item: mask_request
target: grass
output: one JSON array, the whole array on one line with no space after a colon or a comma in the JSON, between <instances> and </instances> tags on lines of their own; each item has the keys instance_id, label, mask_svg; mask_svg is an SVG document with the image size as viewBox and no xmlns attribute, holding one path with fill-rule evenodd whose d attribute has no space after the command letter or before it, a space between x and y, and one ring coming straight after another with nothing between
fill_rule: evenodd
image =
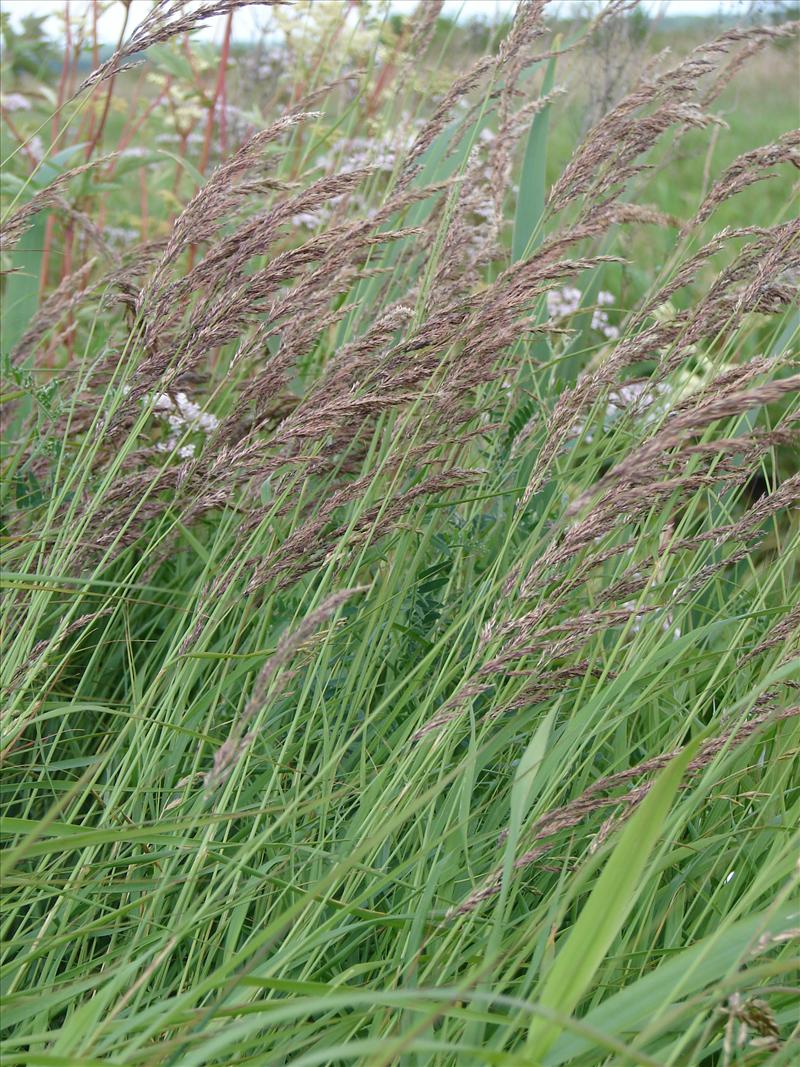
<instances>
[{"instance_id":1,"label":"grass","mask_svg":"<svg viewBox=\"0 0 800 1067\"><path fill-rule=\"evenodd\" d=\"M276 55L294 57L263 100L248 92L245 48L219 79L219 54L163 18L150 24L150 68L171 71L169 84L127 71L73 98L79 66L64 65L60 136L38 167L4 140L3 359L2 1062L11 1065L420 1065L791 1065L797 1049L798 805L797 230L793 215L791 109L773 74L796 59L796 38L750 29L686 60L694 38L641 82L642 53L613 105L581 143L582 61L608 27L583 20L544 27L533 4L491 41L420 12L407 26L336 6L267 14L286 20ZM112 89L110 116L96 154L126 141L143 151L77 174L26 220L31 197L76 163ZM266 133L206 123L216 84ZM10 118L25 140L49 116L53 101L17 70L35 106ZM700 108L725 62L759 44L723 93ZM453 64L441 86L425 82L440 48ZM743 161L740 184L729 165L778 137L779 147ZM191 134L213 130L209 167ZM536 110L552 79L569 92ZM270 128L291 105L305 114Z\"/></svg>"}]
</instances>

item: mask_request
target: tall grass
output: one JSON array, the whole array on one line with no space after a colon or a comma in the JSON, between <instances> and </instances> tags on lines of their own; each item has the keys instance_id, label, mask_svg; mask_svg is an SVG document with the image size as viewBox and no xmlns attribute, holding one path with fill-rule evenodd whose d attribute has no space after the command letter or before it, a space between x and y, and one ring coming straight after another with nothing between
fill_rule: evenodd
<instances>
[{"instance_id":1,"label":"tall grass","mask_svg":"<svg viewBox=\"0 0 800 1067\"><path fill-rule=\"evenodd\" d=\"M67 54L54 143L40 162L14 150L6 162L4 383L2 1052L5 1065L438 1064L792 1064L797 1052L798 659L797 288L800 254L789 167L800 162L798 134L743 147L734 162L714 170L714 145L726 137L714 107L752 62L785 60L797 26L733 27L682 56L655 56L552 173L561 102L593 41L631 5L595 8L594 19L550 24L542 2L522 3L510 28L433 88L425 73L443 46L438 4L425 3L403 27L336 4L305 12L326 22L320 38L277 8L298 66L291 95L279 80L254 129L220 128L233 70L184 35L212 16L232 17L242 2L218 0L188 9L163 2L81 86ZM154 214L131 155L102 155L128 61L148 49L174 72L140 104L149 122L178 98L194 100L200 165L188 160L189 137L165 160L133 113L115 135L145 149L163 196ZM113 246L108 219L141 194L146 242ZM695 200L682 219L670 207L670 165L695 174ZM741 205L736 225L714 225L733 204Z\"/></svg>"}]
</instances>

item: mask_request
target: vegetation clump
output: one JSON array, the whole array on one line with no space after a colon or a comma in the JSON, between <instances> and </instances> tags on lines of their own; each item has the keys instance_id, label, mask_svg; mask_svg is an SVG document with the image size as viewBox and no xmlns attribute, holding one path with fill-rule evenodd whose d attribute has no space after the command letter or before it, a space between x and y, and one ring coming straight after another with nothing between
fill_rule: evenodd
<instances>
[{"instance_id":1,"label":"vegetation clump","mask_svg":"<svg viewBox=\"0 0 800 1067\"><path fill-rule=\"evenodd\" d=\"M3 21L2 172L2 754L3 912L0 1050L9 1065L570 1064L789 1065L797 1046L799 698L798 443L800 225L794 211L800 143L785 85L797 80L797 21L657 20L628 0L561 16L542 0L524 0L495 23L446 19L437 0L404 17L385 4L159 0L144 12L126 2L115 48L103 47L104 4L67 5L60 40L38 45L44 24Z\"/></svg>"}]
</instances>

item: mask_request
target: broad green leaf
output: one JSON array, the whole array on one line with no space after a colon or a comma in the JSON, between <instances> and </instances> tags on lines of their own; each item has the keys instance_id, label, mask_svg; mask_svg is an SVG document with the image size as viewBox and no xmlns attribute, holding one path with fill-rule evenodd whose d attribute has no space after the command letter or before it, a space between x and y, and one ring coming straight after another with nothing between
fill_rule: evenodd
<instances>
[{"instance_id":1,"label":"broad green leaf","mask_svg":"<svg viewBox=\"0 0 800 1067\"><path fill-rule=\"evenodd\" d=\"M664 1013L665 1009L717 983L737 966L755 939L767 929L774 937L794 928L800 919L800 905L783 905L777 912L769 909L726 926L667 960L652 971L605 1000L586 1015L584 1022L611 1036L635 1035ZM563 1034L544 1058L545 1067L556 1067L590 1051L591 1043L574 1034Z\"/></svg>"},{"instance_id":2,"label":"broad green leaf","mask_svg":"<svg viewBox=\"0 0 800 1067\"><path fill-rule=\"evenodd\" d=\"M192 85L195 79L191 64L185 55L169 44L158 44L150 46L147 53L149 62L157 68L161 68L178 80L187 84Z\"/></svg>"},{"instance_id":3,"label":"broad green leaf","mask_svg":"<svg viewBox=\"0 0 800 1067\"><path fill-rule=\"evenodd\" d=\"M44 188L57 178L67 169L80 164L83 160L79 154L87 147L88 141L70 145L46 158L40 165L30 179L31 185L38 189Z\"/></svg>"},{"instance_id":4,"label":"broad green leaf","mask_svg":"<svg viewBox=\"0 0 800 1067\"><path fill-rule=\"evenodd\" d=\"M0 332L3 353L9 355L23 335L39 305L39 278L46 226L46 212L40 212L32 221L30 228L24 233L10 255L12 273L6 276L2 297L2 328Z\"/></svg>"},{"instance_id":5,"label":"broad green leaf","mask_svg":"<svg viewBox=\"0 0 800 1067\"><path fill-rule=\"evenodd\" d=\"M557 711L557 705L552 708L539 725L530 740L519 761L511 791L510 814L509 826L504 859L504 890L507 886L522 825L538 790L538 776L547 751L553 722Z\"/></svg>"},{"instance_id":6,"label":"broad green leaf","mask_svg":"<svg viewBox=\"0 0 800 1067\"><path fill-rule=\"evenodd\" d=\"M629 821L580 914L544 983L540 998L543 1005L563 1013L572 1013L587 989L643 888L643 876L650 855L657 841L686 768L699 744L696 738L662 772L638 810ZM558 1026L536 1019L530 1029L526 1049L534 1062L542 1060L560 1033Z\"/></svg>"},{"instance_id":7,"label":"broad green leaf","mask_svg":"<svg viewBox=\"0 0 800 1067\"><path fill-rule=\"evenodd\" d=\"M544 211L546 191L546 177L547 147L551 106L549 103L534 115L526 147L521 174L512 241L512 261L519 261L541 242L542 236L540 225ZM557 56L552 56L548 62L543 81L541 95L545 96L552 90ZM553 50L558 50L560 39L557 35L553 44Z\"/></svg>"}]
</instances>

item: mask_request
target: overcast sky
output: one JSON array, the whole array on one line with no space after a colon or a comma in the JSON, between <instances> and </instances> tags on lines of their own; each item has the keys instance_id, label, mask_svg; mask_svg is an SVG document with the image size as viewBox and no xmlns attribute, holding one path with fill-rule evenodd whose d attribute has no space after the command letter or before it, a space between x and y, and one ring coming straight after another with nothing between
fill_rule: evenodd
<instances>
[{"instance_id":1,"label":"overcast sky","mask_svg":"<svg viewBox=\"0 0 800 1067\"><path fill-rule=\"evenodd\" d=\"M643 0L643 7L652 12L661 11L677 15L713 15L719 13L745 12L751 5L750 0ZM515 7L515 0L445 0L444 12L451 16L469 17L474 14L488 17L506 13ZM64 11L65 0L0 0L0 9L16 22L26 14L50 14ZM114 43L121 29L124 9L122 3L113 3L100 19L101 38ZM253 26L252 19L264 20L265 8L238 11L235 17L236 36L246 39ZM128 28L131 29L151 7L149 0L132 0ZM414 10L419 0L392 0L392 9L405 14ZM77 14L82 9L91 9L92 0L69 0L71 10ZM569 9L572 0L562 0L559 4L554 0L553 8ZM217 19L215 27L213 21L206 33L221 32L221 20ZM343 0L316 0L316 2L337 3ZM606 0L590 0L600 6ZM53 30L58 25L52 20Z\"/></svg>"}]
</instances>

